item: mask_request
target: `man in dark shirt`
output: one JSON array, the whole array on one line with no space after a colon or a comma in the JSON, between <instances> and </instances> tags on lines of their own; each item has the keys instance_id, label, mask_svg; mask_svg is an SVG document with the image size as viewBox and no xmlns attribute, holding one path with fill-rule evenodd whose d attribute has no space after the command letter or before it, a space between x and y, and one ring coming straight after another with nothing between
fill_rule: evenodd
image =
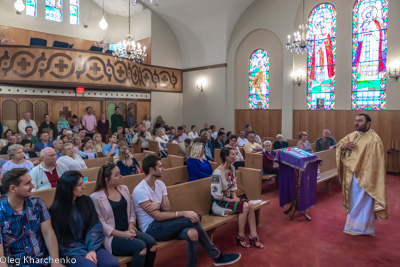
<instances>
[{"instance_id":1,"label":"man in dark shirt","mask_svg":"<svg viewBox=\"0 0 400 267\"><path fill-rule=\"evenodd\" d=\"M217 135L217 138L212 140L212 145L214 149L220 149L224 148L226 139L226 136L224 132L220 131L219 131Z\"/></svg>"},{"instance_id":2,"label":"man in dark shirt","mask_svg":"<svg viewBox=\"0 0 400 267\"><path fill-rule=\"evenodd\" d=\"M129 108L128 111L128 113L126 117L126 124L128 128L132 127L136 125L136 115L135 117L133 108Z\"/></svg>"},{"instance_id":3,"label":"man in dark shirt","mask_svg":"<svg viewBox=\"0 0 400 267\"><path fill-rule=\"evenodd\" d=\"M336 148L337 142L334 137L330 137L330 131L329 129L325 129L324 131L323 129L322 137L321 137L316 140L316 152L318 152L326 150L330 150Z\"/></svg>"},{"instance_id":4,"label":"man in dark shirt","mask_svg":"<svg viewBox=\"0 0 400 267\"><path fill-rule=\"evenodd\" d=\"M115 107L115 115L114 113L111 117L111 125L112 133L118 132L117 131L117 127L124 127L124 121L123 117L120 113L120 109L119 107Z\"/></svg>"},{"instance_id":5,"label":"man in dark shirt","mask_svg":"<svg viewBox=\"0 0 400 267\"><path fill-rule=\"evenodd\" d=\"M4 155L8 154L8 148L12 145L17 143L17 140L15 135L11 135L7 137L8 144L2 148L0 153Z\"/></svg>"}]
</instances>

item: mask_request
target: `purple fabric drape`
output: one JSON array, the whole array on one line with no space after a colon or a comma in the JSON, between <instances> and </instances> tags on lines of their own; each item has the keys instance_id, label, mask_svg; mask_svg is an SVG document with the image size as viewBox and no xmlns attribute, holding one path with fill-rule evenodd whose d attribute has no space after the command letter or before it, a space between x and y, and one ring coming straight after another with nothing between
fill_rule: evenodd
<instances>
[{"instance_id":1,"label":"purple fabric drape","mask_svg":"<svg viewBox=\"0 0 400 267\"><path fill-rule=\"evenodd\" d=\"M279 183L280 205L282 208L287 204L292 203L296 196L296 172L300 171L300 176L299 197L297 209L300 213L306 211L316 203L316 196L317 174L318 165L321 161L318 156L315 155L302 150L296 147L278 151L275 160L279 162Z\"/></svg>"}]
</instances>

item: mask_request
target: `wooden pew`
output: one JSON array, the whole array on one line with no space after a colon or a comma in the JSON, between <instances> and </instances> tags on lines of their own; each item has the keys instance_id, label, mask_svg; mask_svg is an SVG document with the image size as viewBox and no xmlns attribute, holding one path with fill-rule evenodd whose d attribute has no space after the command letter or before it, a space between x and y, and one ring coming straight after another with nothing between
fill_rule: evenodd
<instances>
[{"instance_id":1,"label":"wooden pew","mask_svg":"<svg viewBox=\"0 0 400 267\"><path fill-rule=\"evenodd\" d=\"M149 141L149 151L151 151L155 152L156 155L159 155L159 145L157 141Z\"/></svg>"},{"instance_id":2,"label":"wooden pew","mask_svg":"<svg viewBox=\"0 0 400 267\"><path fill-rule=\"evenodd\" d=\"M297 144L299 140L300 139L287 139L288 145L289 147L293 147L298 145Z\"/></svg>"},{"instance_id":3,"label":"wooden pew","mask_svg":"<svg viewBox=\"0 0 400 267\"><path fill-rule=\"evenodd\" d=\"M320 151L322 152L314 153L322 160L322 164L319 167L319 171L320 171L319 175L317 179L317 184L325 183L326 192L330 194L331 183L338 175L336 163L336 149L331 149L333 150Z\"/></svg>"},{"instance_id":4,"label":"wooden pew","mask_svg":"<svg viewBox=\"0 0 400 267\"><path fill-rule=\"evenodd\" d=\"M168 155L174 155L181 156L185 156L185 151L183 151L180 144L171 143L167 143Z\"/></svg>"},{"instance_id":5,"label":"wooden pew","mask_svg":"<svg viewBox=\"0 0 400 267\"><path fill-rule=\"evenodd\" d=\"M88 181L97 181L98 174L101 166L97 166L99 167L94 167L86 169L82 169L78 171L83 175L83 177L88 177Z\"/></svg>"},{"instance_id":6,"label":"wooden pew","mask_svg":"<svg viewBox=\"0 0 400 267\"><path fill-rule=\"evenodd\" d=\"M90 168L94 167L98 167L102 166L105 162L113 162L113 157L101 157L103 158L86 159L84 160L87 167Z\"/></svg>"},{"instance_id":7,"label":"wooden pew","mask_svg":"<svg viewBox=\"0 0 400 267\"><path fill-rule=\"evenodd\" d=\"M56 191L56 188L48 188L50 189L46 189L32 192L32 196L41 198L46 204L47 207L50 207L52 204L53 203ZM93 193L95 188L96 182L87 182L83 184L86 186L83 194L89 196Z\"/></svg>"},{"instance_id":8,"label":"wooden pew","mask_svg":"<svg viewBox=\"0 0 400 267\"><path fill-rule=\"evenodd\" d=\"M252 153L248 153L247 155L246 153L245 164L246 168L250 168L257 169L262 171L263 169L263 158L262 154ZM267 174L262 176L262 180L270 180L277 177L277 175L275 174Z\"/></svg>"},{"instance_id":9,"label":"wooden pew","mask_svg":"<svg viewBox=\"0 0 400 267\"><path fill-rule=\"evenodd\" d=\"M180 156L170 155L169 154L167 158L162 158L161 160L163 168L166 169L170 168L175 167L183 166L184 164L184 158Z\"/></svg>"},{"instance_id":10,"label":"wooden pew","mask_svg":"<svg viewBox=\"0 0 400 267\"><path fill-rule=\"evenodd\" d=\"M222 164L222 159L221 161L220 155L221 149L219 149L215 148L214 151L214 162L219 163L217 164Z\"/></svg>"}]
</instances>

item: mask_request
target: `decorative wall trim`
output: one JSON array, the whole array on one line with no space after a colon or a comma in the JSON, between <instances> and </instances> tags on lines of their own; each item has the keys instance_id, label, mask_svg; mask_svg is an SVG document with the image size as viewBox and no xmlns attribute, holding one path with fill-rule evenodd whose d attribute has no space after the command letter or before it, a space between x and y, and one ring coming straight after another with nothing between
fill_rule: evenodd
<instances>
[{"instance_id":1,"label":"decorative wall trim","mask_svg":"<svg viewBox=\"0 0 400 267\"><path fill-rule=\"evenodd\" d=\"M221 64L211 65L198 67L185 69L181 70L184 72L187 72L203 70L207 69L220 68L227 67L227 63L223 63Z\"/></svg>"},{"instance_id":2,"label":"decorative wall trim","mask_svg":"<svg viewBox=\"0 0 400 267\"><path fill-rule=\"evenodd\" d=\"M0 95L22 95L26 96L30 95L39 96L41 95L46 96L71 97L95 98L110 99L151 99L151 93L135 92L111 91L86 90L84 94L76 94L75 90L67 89L50 89L21 87L9 86L4 86L0 85Z\"/></svg>"},{"instance_id":3,"label":"decorative wall trim","mask_svg":"<svg viewBox=\"0 0 400 267\"><path fill-rule=\"evenodd\" d=\"M132 61L116 60L113 56L99 53L94 53L87 51L83 51L57 48L22 46L0 46L0 81L10 84L27 84L53 87L56 86L71 86L75 87L81 85L92 88L120 90L122 89L129 90L155 91L178 92L182 92L182 70L158 67L133 63Z\"/></svg>"}]
</instances>

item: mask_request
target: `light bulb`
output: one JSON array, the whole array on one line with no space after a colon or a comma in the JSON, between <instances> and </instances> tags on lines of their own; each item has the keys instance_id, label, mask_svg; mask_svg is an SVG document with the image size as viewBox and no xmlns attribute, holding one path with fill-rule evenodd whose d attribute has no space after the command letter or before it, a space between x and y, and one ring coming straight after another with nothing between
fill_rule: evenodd
<instances>
[{"instance_id":1,"label":"light bulb","mask_svg":"<svg viewBox=\"0 0 400 267\"><path fill-rule=\"evenodd\" d=\"M103 16L99 23L99 27L103 30L107 29L108 27L108 23L107 23L105 18L104 15Z\"/></svg>"},{"instance_id":2,"label":"light bulb","mask_svg":"<svg viewBox=\"0 0 400 267\"><path fill-rule=\"evenodd\" d=\"M17 11L18 12L20 13L25 10L25 5L22 0L17 0L14 4L14 6Z\"/></svg>"}]
</instances>

